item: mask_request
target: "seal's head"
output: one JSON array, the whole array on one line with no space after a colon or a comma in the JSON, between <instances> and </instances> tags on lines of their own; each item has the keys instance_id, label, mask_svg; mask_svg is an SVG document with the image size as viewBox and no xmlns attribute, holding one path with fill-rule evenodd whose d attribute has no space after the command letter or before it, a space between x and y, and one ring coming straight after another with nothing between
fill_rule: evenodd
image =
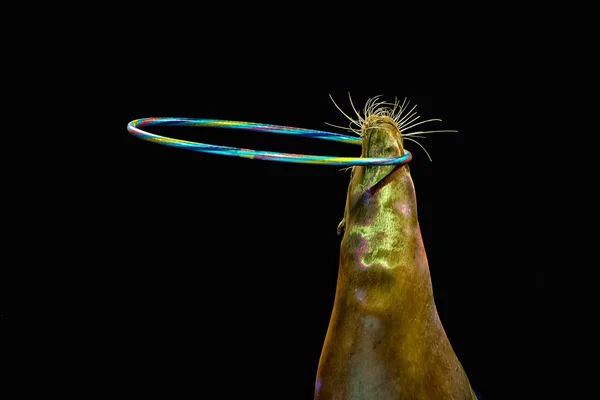
<instances>
[{"instance_id":1,"label":"seal's head","mask_svg":"<svg viewBox=\"0 0 600 400\"><path fill-rule=\"evenodd\" d=\"M360 129L360 133L356 128L346 128L362 137L362 158L397 158L405 156L404 139L414 142L422 148L430 159L429 155L423 146L414 139L418 137L422 138L424 134L438 132L457 132L454 130L441 130L408 132L414 127L428 122L441 121L440 119L429 119L424 121L416 122L420 117L414 112L416 104L409 110L410 101L405 100L400 104L397 98L394 103L379 100L380 95L366 101L363 115L355 108L349 93L348 95L351 105L358 119L352 119L330 97L334 104L351 123ZM337 228L340 235L345 229L345 225L349 214L360 201L365 204L377 197L391 199L391 191L402 192L397 196L408 195L414 196L414 190L408 165L404 164L357 166L352 167L352 174L347 196L345 216ZM396 181L395 185L389 184ZM389 195L382 196L385 192Z\"/></svg>"},{"instance_id":2,"label":"seal's head","mask_svg":"<svg viewBox=\"0 0 600 400\"><path fill-rule=\"evenodd\" d=\"M404 155L404 147L400 130L396 122L389 116L370 115L366 120L362 128L363 146L362 156L375 158L392 157L399 157Z\"/></svg>"},{"instance_id":3,"label":"seal's head","mask_svg":"<svg viewBox=\"0 0 600 400\"><path fill-rule=\"evenodd\" d=\"M371 115L365 119L361 132L362 140L362 158L397 158L405 155L403 139L399 126L393 119L388 116ZM403 169L408 173L408 165L358 166L354 167L348 191L345 216L338 226L338 234L341 235L344 231L351 211L357 202L364 201L392 180Z\"/></svg>"},{"instance_id":4,"label":"seal's head","mask_svg":"<svg viewBox=\"0 0 600 400\"><path fill-rule=\"evenodd\" d=\"M367 117L363 125L361 134L363 139L362 152L361 158L386 158L403 157L405 153L402 135L396 121L388 116L371 115ZM356 167L352 177L353 184L361 186L362 191L372 188L380 182L396 168L396 165L388 165L386 166L380 166Z\"/></svg>"}]
</instances>

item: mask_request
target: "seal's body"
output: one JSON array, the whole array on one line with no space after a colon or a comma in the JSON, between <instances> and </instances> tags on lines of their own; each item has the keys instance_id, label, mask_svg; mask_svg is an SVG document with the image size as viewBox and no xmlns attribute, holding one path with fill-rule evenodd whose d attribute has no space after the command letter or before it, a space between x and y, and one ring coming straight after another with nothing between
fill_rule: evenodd
<instances>
[{"instance_id":1,"label":"seal's body","mask_svg":"<svg viewBox=\"0 0 600 400\"><path fill-rule=\"evenodd\" d=\"M323 400L334 399L338 400L476 399L465 373L450 344L439 318L434 301L429 268L418 222L415 192L408 165L355 167L348 190L344 218L339 229L344 231L341 244L339 272L333 311L319 363L315 391L315 399ZM363 127L363 157L398 157L404 155L403 140L397 125L388 117L372 116Z\"/></svg>"}]
</instances>

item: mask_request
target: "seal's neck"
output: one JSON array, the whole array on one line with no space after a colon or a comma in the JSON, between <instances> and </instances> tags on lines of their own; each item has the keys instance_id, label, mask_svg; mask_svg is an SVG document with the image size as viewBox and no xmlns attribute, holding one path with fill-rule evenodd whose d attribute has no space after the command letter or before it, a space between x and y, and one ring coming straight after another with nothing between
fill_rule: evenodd
<instances>
[{"instance_id":1,"label":"seal's neck","mask_svg":"<svg viewBox=\"0 0 600 400\"><path fill-rule=\"evenodd\" d=\"M415 189L408 166L404 165L392 167L387 174L376 180L368 178L379 175L368 168L385 168L383 167L370 167L358 169L348 190L345 217L347 226L346 234L352 234L352 227L356 225L369 228L368 231L381 232L408 226L418 229L417 208Z\"/></svg>"},{"instance_id":2,"label":"seal's neck","mask_svg":"<svg viewBox=\"0 0 600 400\"><path fill-rule=\"evenodd\" d=\"M428 265L418 221L415 189L407 166L402 166L386 176L374 186L367 188L360 184L349 186L345 220L346 226L341 245L340 275L344 281L344 287L352 291L360 291L365 306L394 307L400 303L408 304L401 299L411 295L410 304L427 304L432 293ZM360 177L356 175L357 183ZM380 301L385 298L385 302Z\"/></svg>"}]
</instances>

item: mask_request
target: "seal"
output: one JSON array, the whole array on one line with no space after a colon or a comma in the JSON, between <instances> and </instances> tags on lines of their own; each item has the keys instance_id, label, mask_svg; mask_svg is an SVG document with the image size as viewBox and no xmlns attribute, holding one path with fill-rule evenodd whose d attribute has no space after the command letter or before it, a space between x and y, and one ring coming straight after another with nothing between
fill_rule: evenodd
<instances>
[{"instance_id":1,"label":"seal","mask_svg":"<svg viewBox=\"0 0 600 400\"><path fill-rule=\"evenodd\" d=\"M354 166L347 194L344 217L337 231L343 236L340 247L339 272L333 309L318 367L314 396L318 400L357 400L462 399L477 400L465 372L452 348L438 315L434 300L430 272L418 221L415 190L408 165L392 166ZM405 155L403 137L396 121L388 116L379 114L366 117L362 126L362 157L398 157Z\"/></svg>"}]
</instances>

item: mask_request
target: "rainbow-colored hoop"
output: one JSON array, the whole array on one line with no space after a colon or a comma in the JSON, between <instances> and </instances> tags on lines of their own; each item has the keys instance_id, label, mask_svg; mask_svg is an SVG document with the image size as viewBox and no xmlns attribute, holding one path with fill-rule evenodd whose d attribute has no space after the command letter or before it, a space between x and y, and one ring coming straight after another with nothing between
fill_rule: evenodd
<instances>
[{"instance_id":1,"label":"rainbow-colored hoop","mask_svg":"<svg viewBox=\"0 0 600 400\"><path fill-rule=\"evenodd\" d=\"M171 118L144 118L129 122L127 128L130 133L141 139L160 144L200 152L254 159L296 163L329 165L336 166L349 166L398 165L408 163L412 158L412 154L405 149L405 156L393 158L364 158L319 156L263 151L225 146L219 146L169 138L143 131L138 128L153 126L188 126L237 129L293 135L340 142L358 145L362 145L362 139L360 138L323 131L257 123L207 119Z\"/></svg>"}]
</instances>

